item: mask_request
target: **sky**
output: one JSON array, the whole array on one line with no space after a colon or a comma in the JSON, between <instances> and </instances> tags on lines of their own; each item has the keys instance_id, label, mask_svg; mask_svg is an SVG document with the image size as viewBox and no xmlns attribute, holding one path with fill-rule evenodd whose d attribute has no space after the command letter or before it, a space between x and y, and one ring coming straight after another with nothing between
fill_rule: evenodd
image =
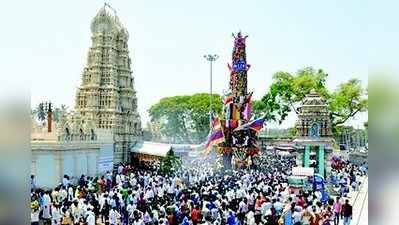
<instances>
[{"instance_id":1,"label":"sky","mask_svg":"<svg viewBox=\"0 0 399 225\"><path fill-rule=\"evenodd\" d=\"M265 94L272 81L272 74L278 71L294 72L306 66L323 69L329 74L327 85L330 90L334 90L338 84L352 78L359 78L366 88L368 81L368 63L370 59L367 36L370 32L368 27L370 8L374 6L363 1L320 1L316 0L296 1L267 1L203 0L199 1L173 0L166 1L162 0L130 1L113 0L107 1L115 9L122 23L130 33L129 48L138 101L138 108L144 125L148 119L147 109L162 97L197 93L209 91L209 63L203 58L203 54L219 54L219 59L214 63L213 78L213 89L215 93L220 93L227 88L229 76L226 64L230 62L233 43L232 33L240 30L247 35L247 61L251 66L248 75L248 89L254 91L254 98L258 99ZM50 101L57 105L65 104L73 109L76 90L81 81L81 76L91 42L90 22L103 5L104 1L95 0L87 1L58 1L42 0L40 1L28 1L23 4L17 1L8 1L3 7L0 24L7 33L1 37L2 74L9 76L16 74L23 74L17 81L30 87L32 107L43 101ZM361 126L368 117L366 112L348 122L355 126ZM280 127L292 127L296 118L292 114ZM391 32L380 28L379 32ZM381 57L374 58L383 62Z\"/></svg>"}]
</instances>

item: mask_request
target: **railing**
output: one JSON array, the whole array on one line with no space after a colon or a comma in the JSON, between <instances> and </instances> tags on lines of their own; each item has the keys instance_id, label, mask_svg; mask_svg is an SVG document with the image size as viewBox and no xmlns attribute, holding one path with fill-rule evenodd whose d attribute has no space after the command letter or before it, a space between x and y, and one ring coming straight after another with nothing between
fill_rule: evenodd
<instances>
[{"instance_id":1,"label":"railing","mask_svg":"<svg viewBox=\"0 0 399 225\"><path fill-rule=\"evenodd\" d=\"M58 141L63 142L92 142L97 141L97 135L95 134L67 134L59 136L58 137Z\"/></svg>"}]
</instances>

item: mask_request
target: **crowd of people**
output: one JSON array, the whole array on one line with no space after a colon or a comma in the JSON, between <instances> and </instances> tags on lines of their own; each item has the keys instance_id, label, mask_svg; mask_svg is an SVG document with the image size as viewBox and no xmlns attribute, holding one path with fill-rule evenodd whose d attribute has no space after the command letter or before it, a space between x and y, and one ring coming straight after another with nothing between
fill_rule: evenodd
<instances>
[{"instance_id":1,"label":"crowd of people","mask_svg":"<svg viewBox=\"0 0 399 225\"><path fill-rule=\"evenodd\" d=\"M352 215L352 207L344 196L344 192L335 198L331 198L327 201L322 201L320 191L310 190L295 192L291 190L287 180L295 163L294 158L285 158L273 155L261 155L257 169L243 169L224 172L214 170L209 162L197 161L189 167L185 167L171 174L162 174L155 165L144 169L121 165L113 172L109 172L99 177L87 177L82 175L77 182L71 182L68 176L64 176L62 183L50 190L37 189L33 183L31 194L31 218L32 224L38 224L67 225L93 225L97 224L112 225L180 225L214 224L243 225L264 224L275 225L279 224L290 225L316 225L339 224L339 220L343 220L345 225L350 223ZM364 171L355 166L347 163L343 170L334 172L334 176L341 181L347 180L349 185L357 181L356 175L364 175Z\"/></svg>"}]
</instances>

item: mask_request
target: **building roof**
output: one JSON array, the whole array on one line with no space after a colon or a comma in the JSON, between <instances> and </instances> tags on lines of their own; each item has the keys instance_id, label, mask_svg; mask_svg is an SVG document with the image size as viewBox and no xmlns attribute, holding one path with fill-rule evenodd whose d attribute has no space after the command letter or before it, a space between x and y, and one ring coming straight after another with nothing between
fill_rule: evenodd
<instances>
[{"instance_id":1,"label":"building roof","mask_svg":"<svg viewBox=\"0 0 399 225\"><path fill-rule=\"evenodd\" d=\"M292 170L292 175L295 176L313 176L314 174L314 168L310 167L293 167Z\"/></svg>"},{"instance_id":2,"label":"building roof","mask_svg":"<svg viewBox=\"0 0 399 225\"><path fill-rule=\"evenodd\" d=\"M163 143L151 142L143 142L135 145L131 150L132 153L143 154L157 156L161 157L165 157L172 148L172 145Z\"/></svg>"},{"instance_id":3,"label":"building roof","mask_svg":"<svg viewBox=\"0 0 399 225\"><path fill-rule=\"evenodd\" d=\"M274 146L274 149L278 150L289 151L295 151L296 149L295 145L293 144L282 144Z\"/></svg>"}]
</instances>

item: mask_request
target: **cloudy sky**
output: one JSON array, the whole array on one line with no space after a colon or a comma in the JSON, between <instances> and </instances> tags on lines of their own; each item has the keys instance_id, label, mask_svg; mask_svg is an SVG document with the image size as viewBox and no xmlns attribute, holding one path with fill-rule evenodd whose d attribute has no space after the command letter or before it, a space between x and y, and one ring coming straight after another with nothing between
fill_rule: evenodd
<instances>
[{"instance_id":1,"label":"cloudy sky","mask_svg":"<svg viewBox=\"0 0 399 225\"><path fill-rule=\"evenodd\" d=\"M316 0L296 1L258 1L210 0L194 1L176 0L122 1L113 0L109 3L115 8L121 21L130 33L129 47L132 60L140 114L144 122L148 121L147 109L163 97L209 91L209 66L202 56L208 53L217 54L221 57L216 62L214 68L214 91L220 93L227 88L228 72L226 65L230 60L233 41L230 33L240 31L249 35L247 42L247 61L252 65L248 77L249 90L254 90L255 98L259 98L268 90L273 72L281 70L293 72L306 66L324 69L329 75L327 83L331 91L338 84L354 77L362 80L364 87L368 82L368 67L369 53L366 49L368 29L367 24L370 5L362 1L320 1ZM32 107L42 101L50 100L57 105L65 104L73 108L76 89L80 82L81 74L86 62L87 51L91 44L90 22L102 6L104 1L56 1L44 0L42 1L30 1L23 4L9 1L2 11L2 24L8 35L2 35L0 44L4 65L1 72L12 75L17 71L24 74L23 82L30 85ZM367 113L350 122L357 126L367 119ZM293 115L282 126L290 127L296 119ZM13 9L18 9L18 15L15 14Z\"/></svg>"}]
</instances>

